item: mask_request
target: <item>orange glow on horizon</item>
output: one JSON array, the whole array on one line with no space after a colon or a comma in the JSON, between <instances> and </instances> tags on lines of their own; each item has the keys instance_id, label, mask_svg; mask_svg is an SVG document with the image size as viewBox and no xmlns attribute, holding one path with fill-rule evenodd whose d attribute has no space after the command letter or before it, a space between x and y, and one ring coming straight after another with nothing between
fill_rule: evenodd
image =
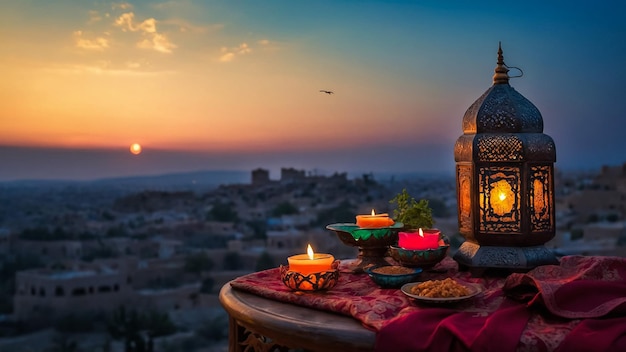
<instances>
[{"instance_id":1,"label":"orange glow on horizon","mask_svg":"<svg viewBox=\"0 0 626 352\"><path fill-rule=\"evenodd\" d=\"M281 152L286 144L303 151L321 151L368 145L374 139L382 144L417 138L421 141L438 139L436 131L428 131L429 120L435 120L433 111L423 108L416 110L413 101L403 101L384 92L341 87L341 100L321 99L317 91L309 92L309 87L298 81L288 94L269 89L279 84L273 77L259 78L265 89L241 87L238 80L248 80L247 76L236 76L220 80L223 86L188 78L197 76L186 73L173 74L167 71L146 75L122 75L124 84L120 85L120 76L110 73L86 71L59 70L49 63L42 64L46 69L26 69L16 64L18 72L7 72L11 87L0 85L0 93L6 93L10 98L0 111L6 115L20 117L4 122L0 137L4 144L57 148L119 148L119 140L129 144L140 134L144 143L149 143L153 148L218 152ZM394 116L394 122L381 129L381 117ZM161 87L171 86L188 87L184 90L165 90ZM362 98L375 93L378 99ZM371 103L365 104L359 103L364 99Z\"/></svg>"}]
</instances>

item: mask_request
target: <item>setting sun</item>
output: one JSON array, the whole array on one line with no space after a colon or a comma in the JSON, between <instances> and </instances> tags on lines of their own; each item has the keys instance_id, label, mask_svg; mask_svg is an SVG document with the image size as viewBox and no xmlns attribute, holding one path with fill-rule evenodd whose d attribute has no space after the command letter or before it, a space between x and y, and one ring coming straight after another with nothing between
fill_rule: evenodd
<instances>
[{"instance_id":1,"label":"setting sun","mask_svg":"<svg viewBox=\"0 0 626 352\"><path fill-rule=\"evenodd\" d=\"M130 147L130 152L135 155L137 155L141 153L142 152L142 148L140 144L136 143L132 143Z\"/></svg>"}]
</instances>

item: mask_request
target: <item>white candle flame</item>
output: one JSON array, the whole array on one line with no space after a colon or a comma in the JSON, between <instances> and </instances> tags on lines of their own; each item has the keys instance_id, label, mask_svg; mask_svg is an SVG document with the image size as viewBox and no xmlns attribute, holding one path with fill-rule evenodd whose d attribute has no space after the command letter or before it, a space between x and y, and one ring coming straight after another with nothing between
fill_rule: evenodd
<instances>
[{"instance_id":1,"label":"white candle flame","mask_svg":"<svg viewBox=\"0 0 626 352\"><path fill-rule=\"evenodd\" d=\"M419 228L419 235L422 237L424 237L422 228Z\"/></svg>"},{"instance_id":2,"label":"white candle flame","mask_svg":"<svg viewBox=\"0 0 626 352\"><path fill-rule=\"evenodd\" d=\"M310 260L313 260L314 258L314 252L310 244L308 244L307 250L307 254Z\"/></svg>"},{"instance_id":3,"label":"white candle flame","mask_svg":"<svg viewBox=\"0 0 626 352\"><path fill-rule=\"evenodd\" d=\"M376 215L374 209L372 209L371 215L374 216Z\"/></svg>"}]
</instances>

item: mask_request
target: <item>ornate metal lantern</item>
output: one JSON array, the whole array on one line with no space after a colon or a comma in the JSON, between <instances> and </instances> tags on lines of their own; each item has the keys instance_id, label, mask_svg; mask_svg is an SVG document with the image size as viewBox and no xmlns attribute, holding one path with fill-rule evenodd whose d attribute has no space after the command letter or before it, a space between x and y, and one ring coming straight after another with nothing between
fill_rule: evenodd
<instances>
[{"instance_id":1,"label":"ornate metal lantern","mask_svg":"<svg viewBox=\"0 0 626 352\"><path fill-rule=\"evenodd\" d=\"M524 271L540 265L558 263L556 256L542 245L555 236L554 184L553 165L556 160L555 145L551 137L543 133L543 120L539 111L531 102L516 91L509 84L508 68L504 63L501 46L499 46L497 63L492 86L468 108L463 118L463 135L457 139L455 151L459 229L465 240L453 258L462 266L481 271L490 268L508 269L512 271Z\"/></svg>"}]
</instances>

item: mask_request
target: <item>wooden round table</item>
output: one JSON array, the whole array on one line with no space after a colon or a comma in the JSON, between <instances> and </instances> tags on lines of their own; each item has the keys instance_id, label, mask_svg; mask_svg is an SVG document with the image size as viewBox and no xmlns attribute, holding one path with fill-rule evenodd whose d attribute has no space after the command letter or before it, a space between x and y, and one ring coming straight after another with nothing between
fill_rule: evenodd
<instances>
[{"instance_id":1,"label":"wooden round table","mask_svg":"<svg viewBox=\"0 0 626 352\"><path fill-rule=\"evenodd\" d=\"M374 350L375 332L364 328L360 322L351 317L313 309L272 300L232 288L229 282L220 289L219 300L229 316L229 351L243 351L247 348L251 348L255 351L270 351L282 347L324 352L334 351L351 352Z\"/></svg>"}]
</instances>

